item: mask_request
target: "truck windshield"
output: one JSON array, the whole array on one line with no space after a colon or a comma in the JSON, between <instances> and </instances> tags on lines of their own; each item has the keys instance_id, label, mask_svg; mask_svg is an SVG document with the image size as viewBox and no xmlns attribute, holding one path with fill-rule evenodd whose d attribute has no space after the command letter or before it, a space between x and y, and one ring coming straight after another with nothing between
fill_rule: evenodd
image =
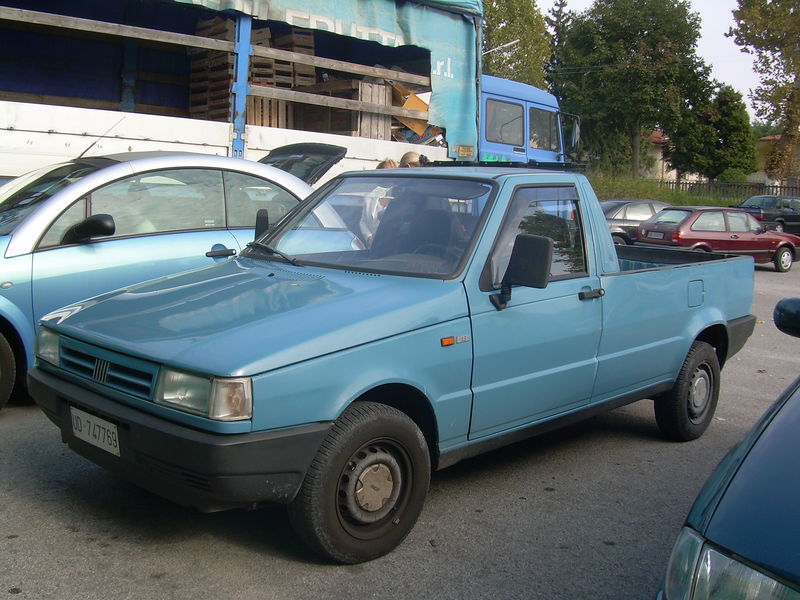
<instances>
[{"instance_id":1,"label":"truck windshield","mask_svg":"<svg viewBox=\"0 0 800 600\"><path fill-rule=\"evenodd\" d=\"M36 170L11 180L0 189L0 235L7 235L11 233L20 221L40 203L46 200L68 185L97 170L99 166L95 164L69 162Z\"/></svg>"},{"instance_id":2,"label":"truck windshield","mask_svg":"<svg viewBox=\"0 0 800 600\"><path fill-rule=\"evenodd\" d=\"M262 238L273 248L296 259L302 264L312 264L367 271L442 278L452 277L460 268L488 205L493 186L488 182L440 177L402 176L344 177L325 193L279 224L275 231Z\"/></svg>"}]
</instances>

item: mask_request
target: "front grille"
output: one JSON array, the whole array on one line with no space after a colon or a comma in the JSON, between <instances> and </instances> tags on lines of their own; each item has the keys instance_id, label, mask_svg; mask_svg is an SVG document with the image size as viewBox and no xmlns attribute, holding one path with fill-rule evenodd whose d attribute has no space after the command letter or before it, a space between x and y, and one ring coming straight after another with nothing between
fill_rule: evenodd
<instances>
[{"instance_id":1,"label":"front grille","mask_svg":"<svg viewBox=\"0 0 800 600\"><path fill-rule=\"evenodd\" d=\"M158 365L67 338L61 338L61 368L68 372L130 395L147 400L151 399L158 371Z\"/></svg>"}]
</instances>

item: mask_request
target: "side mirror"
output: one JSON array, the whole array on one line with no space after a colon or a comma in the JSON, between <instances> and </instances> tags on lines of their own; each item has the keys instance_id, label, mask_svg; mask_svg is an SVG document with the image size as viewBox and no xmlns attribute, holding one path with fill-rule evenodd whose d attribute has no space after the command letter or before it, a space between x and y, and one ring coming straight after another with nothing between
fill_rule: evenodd
<instances>
[{"instance_id":1,"label":"side mirror","mask_svg":"<svg viewBox=\"0 0 800 600\"><path fill-rule=\"evenodd\" d=\"M800 298L785 298L778 302L773 312L773 319L776 326L779 330L789 335L796 337L800 337Z\"/></svg>"},{"instance_id":2,"label":"side mirror","mask_svg":"<svg viewBox=\"0 0 800 600\"><path fill-rule=\"evenodd\" d=\"M511 297L511 288L515 285L543 289L547 287L552 259L553 247L553 239L546 237L528 234L518 234L515 240L508 266L502 281L500 293L490 296L490 300L497 310L505 309Z\"/></svg>"},{"instance_id":3,"label":"side mirror","mask_svg":"<svg viewBox=\"0 0 800 600\"><path fill-rule=\"evenodd\" d=\"M255 229L255 239L257 239L267 232L269 228L269 219L268 210L264 208L257 210Z\"/></svg>"},{"instance_id":4,"label":"side mirror","mask_svg":"<svg viewBox=\"0 0 800 600\"><path fill-rule=\"evenodd\" d=\"M109 236L115 234L115 223L113 217L108 214L95 214L68 228L63 235L61 239L61 244L71 244L85 242L93 237L100 236Z\"/></svg>"}]
</instances>

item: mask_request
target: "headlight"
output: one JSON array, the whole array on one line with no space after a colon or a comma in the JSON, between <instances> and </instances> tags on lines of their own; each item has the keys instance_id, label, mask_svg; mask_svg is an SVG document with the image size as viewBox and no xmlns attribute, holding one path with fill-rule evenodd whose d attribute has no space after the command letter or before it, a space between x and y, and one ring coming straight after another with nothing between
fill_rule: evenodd
<instances>
[{"instance_id":1,"label":"headlight","mask_svg":"<svg viewBox=\"0 0 800 600\"><path fill-rule=\"evenodd\" d=\"M724 554L720 551L706 544L698 534L689 528L684 528L675 544L669 563L665 580L665 599L670 600L720 600L730 598L752 598L782 600L800 600L800 592L795 591L770 577Z\"/></svg>"},{"instance_id":2,"label":"headlight","mask_svg":"<svg viewBox=\"0 0 800 600\"><path fill-rule=\"evenodd\" d=\"M226 421L246 420L252 417L252 386L249 378L226 379L201 376L171 369L161 369L154 402L217 420Z\"/></svg>"},{"instance_id":3,"label":"headlight","mask_svg":"<svg viewBox=\"0 0 800 600\"><path fill-rule=\"evenodd\" d=\"M51 330L44 327L40 326L37 334L36 347L35 353L38 359L56 366L60 365L60 336Z\"/></svg>"}]
</instances>

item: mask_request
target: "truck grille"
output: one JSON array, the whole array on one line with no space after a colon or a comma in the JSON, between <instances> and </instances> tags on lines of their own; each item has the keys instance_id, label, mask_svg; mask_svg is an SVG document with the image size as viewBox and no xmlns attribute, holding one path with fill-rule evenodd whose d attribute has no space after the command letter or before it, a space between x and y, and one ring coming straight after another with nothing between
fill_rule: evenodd
<instances>
[{"instance_id":1,"label":"truck grille","mask_svg":"<svg viewBox=\"0 0 800 600\"><path fill-rule=\"evenodd\" d=\"M147 400L151 399L158 371L158 365L67 338L61 338L61 368L68 372L130 395Z\"/></svg>"}]
</instances>

